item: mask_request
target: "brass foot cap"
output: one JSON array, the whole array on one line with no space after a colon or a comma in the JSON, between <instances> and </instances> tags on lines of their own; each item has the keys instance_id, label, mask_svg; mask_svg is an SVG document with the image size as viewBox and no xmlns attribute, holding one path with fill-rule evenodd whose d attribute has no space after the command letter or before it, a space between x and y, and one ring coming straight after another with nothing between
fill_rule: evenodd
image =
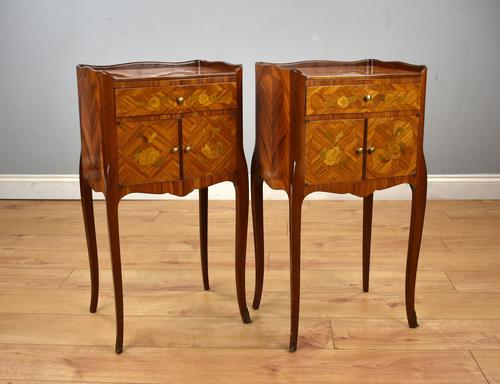
<instances>
[{"instance_id":1,"label":"brass foot cap","mask_svg":"<svg viewBox=\"0 0 500 384\"><path fill-rule=\"evenodd\" d=\"M242 319L243 323L247 324L252 322L252 320L250 316L247 308L246 307L242 315Z\"/></svg>"},{"instance_id":2,"label":"brass foot cap","mask_svg":"<svg viewBox=\"0 0 500 384\"><path fill-rule=\"evenodd\" d=\"M117 354L121 354L123 350L123 346L118 344L117 343L115 347L115 351Z\"/></svg>"}]
</instances>

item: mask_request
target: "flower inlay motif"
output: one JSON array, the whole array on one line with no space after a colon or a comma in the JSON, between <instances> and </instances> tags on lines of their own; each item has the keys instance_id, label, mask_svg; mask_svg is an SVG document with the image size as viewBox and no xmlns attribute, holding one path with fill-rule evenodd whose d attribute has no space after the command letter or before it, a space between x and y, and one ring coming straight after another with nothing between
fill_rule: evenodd
<instances>
[{"instance_id":1,"label":"flower inlay motif","mask_svg":"<svg viewBox=\"0 0 500 384\"><path fill-rule=\"evenodd\" d=\"M201 105L205 105L209 103L210 102L210 98L206 93L202 93L199 97L198 100Z\"/></svg>"},{"instance_id":2,"label":"flower inlay motif","mask_svg":"<svg viewBox=\"0 0 500 384\"><path fill-rule=\"evenodd\" d=\"M381 149L378 156L380 161L384 163L394 160L398 160L405 154L406 150L406 145L403 140L408 131L411 130L409 123L401 123L394 126L393 132L391 137L387 144L387 146Z\"/></svg>"},{"instance_id":3,"label":"flower inlay motif","mask_svg":"<svg viewBox=\"0 0 500 384\"><path fill-rule=\"evenodd\" d=\"M344 150L337 144L344 136L344 132L339 132L335 137L331 131L326 131L325 136L331 144L332 146L328 148L322 148L320 155L322 160L325 165L330 166L334 166L343 162L346 158Z\"/></svg>"},{"instance_id":4,"label":"flower inlay motif","mask_svg":"<svg viewBox=\"0 0 500 384\"><path fill-rule=\"evenodd\" d=\"M134 159L137 164L143 167L158 166L162 165L166 159L162 159L161 154L152 144L158 136L157 132L149 130L138 135L143 139L145 143L139 148L137 150L134 155Z\"/></svg>"},{"instance_id":5,"label":"flower inlay motif","mask_svg":"<svg viewBox=\"0 0 500 384\"><path fill-rule=\"evenodd\" d=\"M226 149L224 143L217 139L217 135L220 131L220 127L211 127L209 141L202 147L201 151L207 159L212 160L224 155Z\"/></svg>"},{"instance_id":6,"label":"flower inlay motif","mask_svg":"<svg viewBox=\"0 0 500 384\"><path fill-rule=\"evenodd\" d=\"M156 109L160 107L161 101L159 97L157 96L153 96L149 99L148 104L148 106L154 109Z\"/></svg>"},{"instance_id":7,"label":"flower inlay motif","mask_svg":"<svg viewBox=\"0 0 500 384\"><path fill-rule=\"evenodd\" d=\"M337 103L340 107L344 108L348 106L349 104L349 100L346 96L342 96L338 98Z\"/></svg>"},{"instance_id":8,"label":"flower inlay motif","mask_svg":"<svg viewBox=\"0 0 500 384\"><path fill-rule=\"evenodd\" d=\"M141 166L151 166L158 162L158 161L160 157L160 152L154 148L147 148L135 154L135 161Z\"/></svg>"}]
</instances>

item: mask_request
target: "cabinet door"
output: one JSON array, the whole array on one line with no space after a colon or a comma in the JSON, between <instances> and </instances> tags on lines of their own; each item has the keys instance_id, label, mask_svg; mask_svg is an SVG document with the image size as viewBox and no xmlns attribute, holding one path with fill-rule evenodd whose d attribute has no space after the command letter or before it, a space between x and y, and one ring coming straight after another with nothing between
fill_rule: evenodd
<instances>
[{"instance_id":1,"label":"cabinet door","mask_svg":"<svg viewBox=\"0 0 500 384\"><path fill-rule=\"evenodd\" d=\"M375 152L367 153L366 170L366 179L373 179L409 175L416 171L417 142L419 119L413 115L408 117L398 117L374 118L368 120L367 143L367 148L373 147Z\"/></svg>"},{"instance_id":2,"label":"cabinet door","mask_svg":"<svg viewBox=\"0 0 500 384\"><path fill-rule=\"evenodd\" d=\"M306 124L305 157L305 182L309 184L318 184L342 181L358 181L362 179L363 158L362 153L357 153L357 149L363 147L364 119L349 119L344 120L314 121Z\"/></svg>"},{"instance_id":3,"label":"cabinet door","mask_svg":"<svg viewBox=\"0 0 500 384\"><path fill-rule=\"evenodd\" d=\"M226 115L206 116L187 118L182 118L183 150L183 170L185 179L196 178L213 174L218 174L232 171L236 169L236 117L232 114L224 114Z\"/></svg>"},{"instance_id":4,"label":"cabinet door","mask_svg":"<svg viewBox=\"0 0 500 384\"><path fill-rule=\"evenodd\" d=\"M118 149L119 183L123 185L129 185L176 180L180 179L178 145L178 120L156 120L152 121L129 122L119 124L117 133Z\"/></svg>"}]
</instances>

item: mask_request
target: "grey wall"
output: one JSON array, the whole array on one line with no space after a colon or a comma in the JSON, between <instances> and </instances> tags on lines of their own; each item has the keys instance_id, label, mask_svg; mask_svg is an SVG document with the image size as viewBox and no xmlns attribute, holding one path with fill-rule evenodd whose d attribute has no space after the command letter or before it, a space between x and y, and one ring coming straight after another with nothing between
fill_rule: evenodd
<instances>
[{"instance_id":1,"label":"grey wall","mask_svg":"<svg viewBox=\"0 0 500 384\"><path fill-rule=\"evenodd\" d=\"M352 60L366 58L395 59L429 66L425 146L430 174L474 173L500 173L500 0L396 1L387 0L369 1L279 1L219 0L215 1L93 0L78 1L62 0L0 0L0 174L76 174L79 151L79 131L75 69L76 63L105 64L144 60L176 61L197 58L220 59L244 65L245 154L250 159L254 141L254 62L259 60L280 62L310 59Z\"/></svg>"}]
</instances>

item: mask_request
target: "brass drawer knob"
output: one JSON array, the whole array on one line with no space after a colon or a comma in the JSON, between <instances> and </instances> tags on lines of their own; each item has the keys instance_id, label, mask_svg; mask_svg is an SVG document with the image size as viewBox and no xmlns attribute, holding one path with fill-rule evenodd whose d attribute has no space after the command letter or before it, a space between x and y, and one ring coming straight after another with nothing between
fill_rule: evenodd
<instances>
[{"instance_id":1,"label":"brass drawer knob","mask_svg":"<svg viewBox=\"0 0 500 384\"><path fill-rule=\"evenodd\" d=\"M188 153L191 151L191 147L189 145L185 147L185 152Z\"/></svg>"},{"instance_id":2,"label":"brass drawer knob","mask_svg":"<svg viewBox=\"0 0 500 384\"><path fill-rule=\"evenodd\" d=\"M359 148L355 149L355 153L358 155L361 155L363 152L363 148L361 147L357 147Z\"/></svg>"},{"instance_id":3,"label":"brass drawer knob","mask_svg":"<svg viewBox=\"0 0 500 384\"><path fill-rule=\"evenodd\" d=\"M368 94L369 95L365 95L363 98L364 101L367 102L371 100L372 98L372 96Z\"/></svg>"},{"instance_id":4,"label":"brass drawer knob","mask_svg":"<svg viewBox=\"0 0 500 384\"><path fill-rule=\"evenodd\" d=\"M181 97L178 97L176 101L179 106L183 105L184 101L184 99L181 95Z\"/></svg>"},{"instance_id":5,"label":"brass drawer knob","mask_svg":"<svg viewBox=\"0 0 500 384\"><path fill-rule=\"evenodd\" d=\"M371 146L367 149L367 152L371 154L375 152L375 147Z\"/></svg>"},{"instance_id":6,"label":"brass drawer knob","mask_svg":"<svg viewBox=\"0 0 500 384\"><path fill-rule=\"evenodd\" d=\"M171 150L172 153L177 153L178 151L178 147L176 146L175 148L174 146Z\"/></svg>"}]
</instances>

